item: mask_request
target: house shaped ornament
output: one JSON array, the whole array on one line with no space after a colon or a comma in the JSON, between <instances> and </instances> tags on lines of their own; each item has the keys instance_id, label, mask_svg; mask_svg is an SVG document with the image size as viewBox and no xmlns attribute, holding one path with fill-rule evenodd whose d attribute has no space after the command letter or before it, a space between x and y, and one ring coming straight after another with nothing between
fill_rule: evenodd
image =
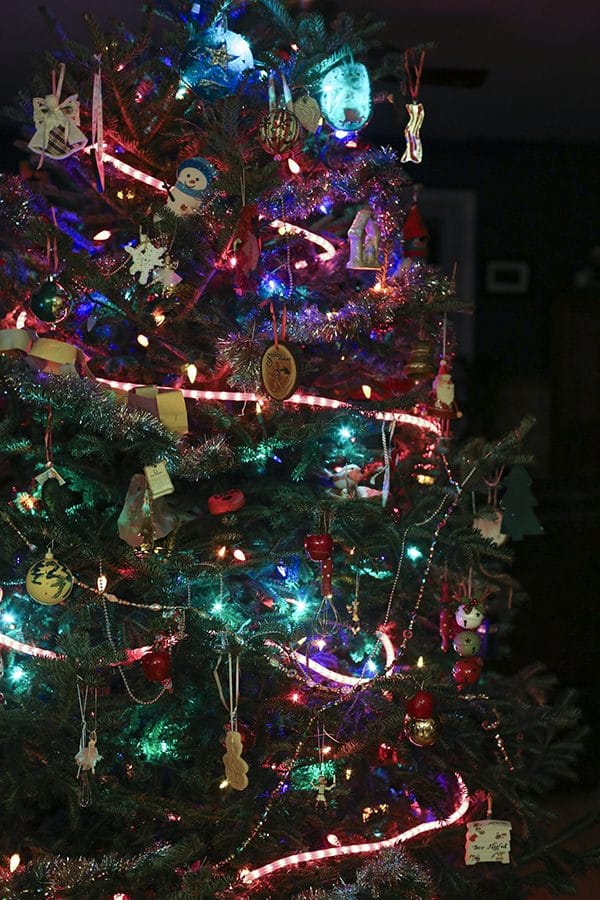
<instances>
[{"instance_id":1,"label":"house shaped ornament","mask_svg":"<svg viewBox=\"0 0 600 900\"><path fill-rule=\"evenodd\" d=\"M347 264L347 269L364 270L380 270L379 254L380 229L370 209L366 206L357 213L348 232L350 251L349 260Z\"/></svg>"}]
</instances>

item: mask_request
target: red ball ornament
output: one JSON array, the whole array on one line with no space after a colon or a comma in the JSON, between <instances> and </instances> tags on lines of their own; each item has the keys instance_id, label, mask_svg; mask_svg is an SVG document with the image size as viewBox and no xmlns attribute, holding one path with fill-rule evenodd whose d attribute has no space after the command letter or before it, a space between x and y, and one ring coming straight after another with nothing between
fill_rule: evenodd
<instances>
[{"instance_id":1,"label":"red ball ornament","mask_svg":"<svg viewBox=\"0 0 600 900\"><path fill-rule=\"evenodd\" d=\"M462 658L455 663L452 669L452 676L459 687L470 686L476 684L479 679L483 665L483 660L477 656Z\"/></svg>"},{"instance_id":2,"label":"red ball ornament","mask_svg":"<svg viewBox=\"0 0 600 900\"><path fill-rule=\"evenodd\" d=\"M171 672L171 658L167 650L153 650L143 656L141 660L142 668L147 681L159 683L169 679Z\"/></svg>"},{"instance_id":3,"label":"red ball ornament","mask_svg":"<svg viewBox=\"0 0 600 900\"><path fill-rule=\"evenodd\" d=\"M406 711L412 718L421 719L427 719L432 717L434 708L434 697L428 692L424 691L420 691L406 701Z\"/></svg>"},{"instance_id":4,"label":"red ball ornament","mask_svg":"<svg viewBox=\"0 0 600 900\"><path fill-rule=\"evenodd\" d=\"M277 160L283 159L290 154L300 141L302 132L302 126L294 114L285 108L279 108L270 111L264 115L259 125L258 136L262 147Z\"/></svg>"},{"instance_id":5,"label":"red ball ornament","mask_svg":"<svg viewBox=\"0 0 600 900\"><path fill-rule=\"evenodd\" d=\"M305 551L311 560L316 561L324 561L331 557L333 550L333 540L330 534L315 534L309 535L305 538L304 545Z\"/></svg>"}]
</instances>

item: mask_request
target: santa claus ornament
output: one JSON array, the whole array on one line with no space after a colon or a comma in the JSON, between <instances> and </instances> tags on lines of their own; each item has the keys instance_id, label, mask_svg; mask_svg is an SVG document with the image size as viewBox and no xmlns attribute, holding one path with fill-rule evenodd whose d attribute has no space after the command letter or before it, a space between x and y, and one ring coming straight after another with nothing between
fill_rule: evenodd
<instances>
[{"instance_id":1,"label":"santa claus ornament","mask_svg":"<svg viewBox=\"0 0 600 900\"><path fill-rule=\"evenodd\" d=\"M448 436L451 421L462 417L462 413L459 409L455 400L455 391L448 362L444 357L440 362L438 373L432 384L433 390L432 397L427 406L428 414L441 420L444 436Z\"/></svg>"}]
</instances>

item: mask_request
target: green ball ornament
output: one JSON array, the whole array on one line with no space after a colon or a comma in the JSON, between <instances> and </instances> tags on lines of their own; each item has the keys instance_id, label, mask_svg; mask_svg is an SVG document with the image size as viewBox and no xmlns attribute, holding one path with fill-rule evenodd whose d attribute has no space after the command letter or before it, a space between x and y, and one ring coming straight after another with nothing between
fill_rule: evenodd
<instances>
[{"instance_id":1,"label":"green ball ornament","mask_svg":"<svg viewBox=\"0 0 600 900\"><path fill-rule=\"evenodd\" d=\"M65 600L71 592L74 580L73 576L66 566L54 558L52 552L48 550L43 560L37 562L28 570L26 578L26 590L30 597L37 602L44 605L56 605Z\"/></svg>"},{"instance_id":2,"label":"green ball ornament","mask_svg":"<svg viewBox=\"0 0 600 900\"><path fill-rule=\"evenodd\" d=\"M36 292L32 293L30 299L30 308L33 314L41 321L53 324L57 324L64 320L70 313L72 305L72 299L65 289L59 283L56 276L51 275Z\"/></svg>"}]
</instances>

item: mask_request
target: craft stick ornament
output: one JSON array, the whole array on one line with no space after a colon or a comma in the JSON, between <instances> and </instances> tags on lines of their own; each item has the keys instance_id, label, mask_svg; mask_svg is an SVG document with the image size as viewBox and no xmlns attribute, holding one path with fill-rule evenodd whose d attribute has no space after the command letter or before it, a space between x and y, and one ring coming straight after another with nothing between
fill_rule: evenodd
<instances>
[{"instance_id":1,"label":"craft stick ornament","mask_svg":"<svg viewBox=\"0 0 600 900\"><path fill-rule=\"evenodd\" d=\"M87 685L82 692L80 680L77 681L77 692L81 718L81 732L79 750L74 759L78 766L77 776L78 782L78 802L80 807L85 808L90 806L92 802L92 795L91 776L95 774L95 767L102 759L97 749L97 701L98 693L97 689L93 689L94 707L90 715L93 723L92 728L88 730L87 713L87 705L91 688Z\"/></svg>"},{"instance_id":2,"label":"craft stick ornament","mask_svg":"<svg viewBox=\"0 0 600 900\"><path fill-rule=\"evenodd\" d=\"M415 51L409 49L405 54L405 69L407 77L407 85L412 99L411 103L405 104L409 119L404 131L406 146L401 162L422 163L423 151L420 132L424 119L424 108L422 103L417 102L418 95L425 55L424 51L420 54L418 62L415 62Z\"/></svg>"},{"instance_id":3,"label":"craft stick ornament","mask_svg":"<svg viewBox=\"0 0 600 900\"><path fill-rule=\"evenodd\" d=\"M227 785L238 791L245 790L249 784L247 776L249 768L247 763L242 759L243 745L242 736L238 730L238 709L240 685L240 646L229 643L227 656L228 698L226 699L221 680L219 670L224 654L220 654L213 672L220 700L230 717L229 728L225 737L225 743L226 751L222 758L225 769L225 776Z\"/></svg>"},{"instance_id":4,"label":"craft stick ornament","mask_svg":"<svg viewBox=\"0 0 600 900\"><path fill-rule=\"evenodd\" d=\"M80 121L80 109L77 95L71 95L61 103L61 96L66 66L62 62L58 68L58 78L55 70L52 74L52 93L43 98L39 97L33 98L33 117L36 130L28 145L29 149L41 156L40 167L45 156L58 160L66 158L85 147L87 143L87 139L79 127Z\"/></svg>"}]
</instances>

